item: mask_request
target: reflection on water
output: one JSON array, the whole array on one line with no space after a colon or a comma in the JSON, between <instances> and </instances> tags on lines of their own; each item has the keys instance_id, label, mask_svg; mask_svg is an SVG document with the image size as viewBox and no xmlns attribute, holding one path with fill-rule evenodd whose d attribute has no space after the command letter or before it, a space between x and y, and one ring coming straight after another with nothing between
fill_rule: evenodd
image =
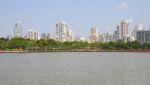
<instances>
[{"instance_id":1,"label":"reflection on water","mask_svg":"<svg viewBox=\"0 0 150 85\"><path fill-rule=\"evenodd\" d=\"M150 53L117 53L103 52L97 53L99 52L87 53L89 52L81 53L70 53L72 52L65 53L61 52L63 53L44 53L12 54L0 54L0 85L150 85Z\"/></svg>"}]
</instances>

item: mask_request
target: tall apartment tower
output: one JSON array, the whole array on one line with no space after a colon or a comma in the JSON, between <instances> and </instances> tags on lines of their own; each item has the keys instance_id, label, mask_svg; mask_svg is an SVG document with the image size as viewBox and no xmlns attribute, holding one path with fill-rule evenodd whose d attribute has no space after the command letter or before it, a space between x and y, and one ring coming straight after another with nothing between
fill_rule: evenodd
<instances>
[{"instance_id":1,"label":"tall apartment tower","mask_svg":"<svg viewBox=\"0 0 150 85\"><path fill-rule=\"evenodd\" d=\"M42 33L41 36L40 40L41 39L47 40L51 39L55 40L55 35L50 33Z\"/></svg>"},{"instance_id":2,"label":"tall apartment tower","mask_svg":"<svg viewBox=\"0 0 150 85\"><path fill-rule=\"evenodd\" d=\"M73 31L69 29L67 33L67 41L69 41L70 42L75 41L75 35Z\"/></svg>"},{"instance_id":3,"label":"tall apartment tower","mask_svg":"<svg viewBox=\"0 0 150 85\"><path fill-rule=\"evenodd\" d=\"M113 37L113 41L117 41L117 40L121 39L121 30L119 25L117 25L116 30L117 31L114 31Z\"/></svg>"},{"instance_id":4,"label":"tall apartment tower","mask_svg":"<svg viewBox=\"0 0 150 85\"><path fill-rule=\"evenodd\" d=\"M29 30L26 36L27 39L34 40L39 40L39 32L38 32L34 30Z\"/></svg>"},{"instance_id":5,"label":"tall apartment tower","mask_svg":"<svg viewBox=\"0 0 150 85\"><path fill-rule=\"evenodd\" d=\"M17 21L16 25L15 23L14 32L14 37L18 38L21 37L22 37L22 25L20 21Z\"/></svg>"},{"instance_id":6,"label":"tall apartment tower","mask_svg":"<svg viewBox=\"0 0 150 85\"><path fill-rule=\"evenodd\" d=\"M124 40L124 38L128 35L128 31L129 25L128 21L127 21L123 19L121 23L120 30L121 28L120 32L121 30L121 39Z\"/></svg>"},{"instance_id":7,"label":"tall apartment tower","mask_svg":"<svg viewBox=\"0 0 150 85\"><path fill-rule=\"evenodd\" d=\"M136 39L140 44L149 43L150 43L150 29L148 30L142 30L138 31L136 35Z\"/></svg>"},{"instance_id":8,"label":"tall apartment tower","mask_svg":"<svg viewBox=\"0 0 150 85\"><path fill-rule=\"evenodd\" d=\"M56 40L62 42L68 41L67 40L67 33L69 29L68 28L67 24L63 22L59 22L61 23L57 23L56 26Z\"/></svg>"},{"instance_id":9,"label":"tall apartment tower","mask_svg":"<svg viewBox=\"0 0 150 85\"><path fill-rule=\"evenodd\" d=\"M49 38L49 34L47 33L42 33L41 35L41 39L46 40L50 39Z\"/></svg>"},{"instance_id":10,"label":"tall apartment tower","mask_svg":"<svg viewBox=\"0 0 150 85\"><path fill-rule=\"evenodd\" d=\"M142 25L137 24L134 29L132 33L132 35L136 41L137 33L137 32L142 30L143 29Z\"/></svg>"},{"instance_id":11,"label":"tall apartment tower","mask_svg":"<svg viewBox=\"0 0 150 85\"><path fill-rule=\"evenodd\" d=\"M113 41L113 34L109 32L105 34L104 39L105 37L105 42L109 42Z\"/></svg>"},{"instance_id":12,"label":"tall apartment tower","mask_svg":"<svg viewBox=\"0 0 150 85\"><path fill-rule=\"evenodd\" d=\"M93 43L98 41L98 37L99 37L97 32L97 28L96 27L92 27L90 33L89 39L90 43Z\"/></svg>"}]
</instances>

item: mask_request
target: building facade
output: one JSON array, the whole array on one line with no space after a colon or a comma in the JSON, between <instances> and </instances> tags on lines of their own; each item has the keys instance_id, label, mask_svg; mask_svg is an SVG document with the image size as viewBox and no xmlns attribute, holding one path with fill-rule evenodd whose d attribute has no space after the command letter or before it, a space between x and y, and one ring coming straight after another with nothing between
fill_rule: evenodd
<instances>
[{"instance_id":1,"label":"building facade","mask_svg":"<svg viewBox=\"0 0 150 85\"><path fill-rule=\"evenodd\" d=\"M129 27L129 22L128 21L123 19L124 20L122 20L120 25L117 25L116 31L114 31L113 36L113 41L124 40L125 42L129 33L128 31Z\"/></svg>"},{"instance_id":2,"label":"building facade","mask_svg":"<svg viewBox=\"0 0 150 85\"><path fill-rule=\"evenodd\" d=\"M105 38L104 40L105 37L104 34L99 34L99 38L98 36L99 40L99 42L104 42Z\"/></svg>"},{"instance_id":3,"label":"building facade","mask_svg":"<svg viewBox=\"0 0 150 85\"><path fill-rule=\"evenodd\" d=\"M137 31L136 38L136 39L140 44L149 43L150 43L150 28L149 30L145 30Z\"/></svg>"},{"instance_id":4,"label":"building facade","mask_svg":"<svg viewBox=\"0 0 150 85\"><path fill-rule=\"evenodd\" d=\"M73 31L69 29L68 25L64 22L59 22L61 23L57 23L56 26L56 40L62 42L68 41L71 42L75 40L75 36Z\"/></svg>"},{"instance_id":5,"label":"building facade","mask_svg":"<svg viewBox=\"0 0 150 85\"><path fill-rule=\"evenodd\" d=\"M19 21L15 24L14 31L14 37L17 38L22 37L22 25L20 21Z\"/></svg>"},{"instance_id":6,"label":"building facade","mask_svg":"<svg viewBox=\"0 0 150 85\"><path fill-rule=\"evenodd\" d=\"M50 33L42 33L41 35L41 39L46 40L52 39L55 40L55 35Z\"/></svg>"},{"instance_id":7,"label":"building facade","mask_svg":"<svg viewBox=\"0 0 150 85\"><path fill-rule=\"evenodd\" d=\"M62 22L58 23L56 25L56 40L62 42L63 42L67 41L67 37L68 27L66 23Z\"/></svg>"},{"instance_id":8,"label":"building facade","mask_svg":"<svg viewBox=\"0 0 150 85\"><path fill-rule=\"evenodd\" d=\"M121 30L119 25L117 25L116 30L117 31L114 31L113 37L113 41L117 41L121 39Z\"/></svg>"},{"instance_id":9,"label":"building facade","mask_svg":"<svg viewBox=\"0 0 150 85\"><path fill-rule=\"evenodd\" d=\"M137 35L136 37L137 32L142 30L143 29L142 25L136 25L132 33L132 35L134 38L135 41L136 39Z\"/></svg>"},{"instance_id":10,"label":"building facade","mask_svg":"<svg viewBox=\"0 0 150 85\"><path fill-rule=\"evenodd\" d=\"M49 38L49 37L48 33L42 33L41 35L41 39L46 40L50 39Z\"/></svg>"},{"instance_id":11,"label":"building facade","mask_svg":"<svg viewBox=\"0 0 150 85\"><path fill-rule=\"evenodd\" d=\"M29 30L26 36L27 39L34 40L39 40L39 32L38 32L34 30Z\"/></svg>"},{"instance_id":12,"label":"building facade","mask_svg":"<svg viewBox=\"0 0 150 85\"><path fill-rule=\"evenodd\" d=\"M98 38L99 36L97 32L97 28L96 27L92 27L90 32L89 41L90 43L94 43L98 41L100 39Z\"/></svg>"},{"instance_id":13,"label":"building facade","mask_svg":"<svg viewBox=\"0 0 150 85\"><path fill-rule=\"evenodd\" d=\"M105 37L105 41L104 39L105 42L109 42L113 41L113 34L111 33L106 33L104 37Z\"/></svg>"},{"instance_id":14,"label":"building facade","mask_svg":"<svg viewBox=\"0 0 150 85\"><path fill-rule=\"evenodd\" d=\"M124 39L128 34L129 24L129 22L128 21L123 19L121 23L120 30L121 34L120 32L121 38L123 41Z\"/></svg>"},{"instance_id":15,"label":"building facade","mask_svg":"<svg viewBox=\"0 0 150 85\"><path fill-rule=\"evenodd\" d=\"M68 30L67 37L67 41L71 42L74 41L75 41L75 35L73 31L72 30Z\"/></svg>"}]
</instances>

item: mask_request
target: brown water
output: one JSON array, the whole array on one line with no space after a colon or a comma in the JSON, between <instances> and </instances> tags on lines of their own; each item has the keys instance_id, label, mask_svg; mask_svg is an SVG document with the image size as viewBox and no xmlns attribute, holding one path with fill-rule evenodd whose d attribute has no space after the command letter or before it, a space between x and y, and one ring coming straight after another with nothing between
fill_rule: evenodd
<instances>
[{"instance_id":1,"label":"brown water","mask_svg":"<svg viewBox=\"0 0 150 85\"><path fill-rule=\"evenodd\" d=\"M56 52L52 53L32 53L14 54L16 53L10 54L12 53L6 54L0 54L0 85L150 85L150 53L130 53L124 52L126 53L108 52L94 52L90 53L86 52L84 53L66 52L54 53Z\"/></svg>"}]
</instances>

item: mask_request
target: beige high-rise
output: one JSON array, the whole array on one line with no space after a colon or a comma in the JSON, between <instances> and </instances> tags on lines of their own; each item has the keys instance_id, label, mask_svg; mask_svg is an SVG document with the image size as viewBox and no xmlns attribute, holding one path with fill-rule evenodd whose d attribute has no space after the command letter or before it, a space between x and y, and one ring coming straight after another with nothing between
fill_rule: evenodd
<instances>
[{"instance_id":1,"label":"beige high-rise","mask_svg":"<svg viewBox=\"0 0 150 85\"><path fill-rule=\"evenodd\" d=\"M121 23L120 29L122 30L120 31L121 33L120 32L121 36L122 41L128 34L129 25L128 21L123 19Z\"/></svg>"},{"instance_id":2,"label":"beige high-rise","mask_svg":"<svg viewBox=\"0 0 150 85\"><path fill-rule=\"evenodd\" d=\"M98 37L97 28L96 27L92 27L91 30L89 38L90 43L94 43L98 41Z\"/></svg>"}]
</instances>

